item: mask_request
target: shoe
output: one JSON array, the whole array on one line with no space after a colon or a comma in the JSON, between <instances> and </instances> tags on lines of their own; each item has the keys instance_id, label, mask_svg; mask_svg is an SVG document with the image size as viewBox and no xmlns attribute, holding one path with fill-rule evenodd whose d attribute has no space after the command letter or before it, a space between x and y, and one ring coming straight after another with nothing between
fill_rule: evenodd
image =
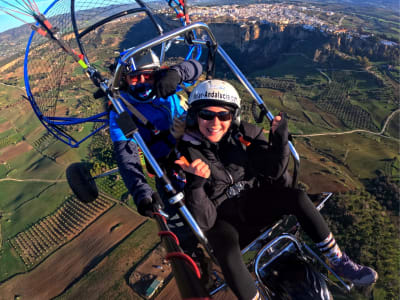
<instances>
[{"instance_id":1,"label":"shoe","mask_svg":"<svg viewBox=\"0 0 400 300\"><path fill-rule=\"evenodd\" d=\"M331 263L332 270L338 275L344 279L351 281L354 285L358 285L365 286L370 285L376 282L378 278L378 273L374 270L372 268L360 265L354 262L344 253L342 253L342 256L339 262L335 263Z\"/></svg>"}]
</instances>

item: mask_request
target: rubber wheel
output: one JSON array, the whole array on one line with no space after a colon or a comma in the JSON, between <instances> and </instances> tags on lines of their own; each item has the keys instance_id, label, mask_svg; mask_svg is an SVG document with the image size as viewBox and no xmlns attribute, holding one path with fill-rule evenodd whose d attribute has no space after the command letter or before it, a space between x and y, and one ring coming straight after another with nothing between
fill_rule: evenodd
<instances>
[{"instance_id":1,"label":"rubber wheel","mask_svg":"<svg viewBox=\"0 0 400 300\"><path fill-rule=\"evenodd\" d=\"M93 202L98 196L98 190L95 181L91 175L90 175L89 171L83 163L72 163L66 170L66 175L68 183L71 189L79 200L85 203Z\"/></svg>"}]
</instances>

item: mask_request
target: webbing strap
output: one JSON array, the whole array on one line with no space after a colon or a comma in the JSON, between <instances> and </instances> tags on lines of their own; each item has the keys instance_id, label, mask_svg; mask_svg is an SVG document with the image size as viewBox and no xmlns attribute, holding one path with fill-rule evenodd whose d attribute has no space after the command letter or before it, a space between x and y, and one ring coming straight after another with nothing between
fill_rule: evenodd
<instances>
[{"instance_id":1,"label":"webbing strap","mask_svg":"<svg viewBox=\"0 0 400 300\"><path fill-rule=\"evenodd\" d=\"M211 43L209 42L207 42L208 52L207 62L206 79L209 80L214 78L215 74L215 58L217 49L217 45L211 45Z\"/></svg>"},{"instance_id":2,"label":"webbing strap","mask_svg":"<svg viewBox=\"0 0 400 300\"><path fill-rule=\"evenodd\" d=\"M119 96L125 105L132 114L138 119L147 127L152 130L156 130L156 129L143 114L139 111L128 101L120 94Z\"/></svg>"}]
</instances>

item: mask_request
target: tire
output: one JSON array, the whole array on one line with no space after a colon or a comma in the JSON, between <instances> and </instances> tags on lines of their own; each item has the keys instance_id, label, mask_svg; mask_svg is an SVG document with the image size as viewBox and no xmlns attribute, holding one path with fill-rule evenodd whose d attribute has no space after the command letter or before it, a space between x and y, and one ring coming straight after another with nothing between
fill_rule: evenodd
<instances>
[{"instance_id":1,"label":"tire","mask_svg":"<svg viewBox=\"0 0 400 300\"><path fill-rule=\"evenodd\" d=\"M66 170L66 175L68 183L71 189L76 196L81 202L88 203L94 201L98 196L98 190L94 178L90 175L89 171L83 163L72 163Z\"/></svg>"}]
</instances>

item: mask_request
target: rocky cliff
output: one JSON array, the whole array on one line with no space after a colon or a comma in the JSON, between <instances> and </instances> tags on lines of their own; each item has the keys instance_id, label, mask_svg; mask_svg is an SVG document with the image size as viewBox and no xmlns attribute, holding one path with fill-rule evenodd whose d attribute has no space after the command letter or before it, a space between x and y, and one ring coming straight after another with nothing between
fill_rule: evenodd
<instances>
[{"instance_id":1,"label":"rocky cliff","mask_svg":"<svg viewBox=\"0 0 400 300\"><path fill-rule=\"evenodd\" d=\"M254 62L253 66L262 67L277 60L282 53L292 52L301 53L311 58L321 57L317 53L324 53L324 61L331 55L336 55L334 51L338 50L350 56L355 55L366 57L370 59L378 59L395 60L399 55L399 46L389 46L384 44L378 39L374 37L365 38L355 37L345 34L337 35L330 33L324 32L318 29L300 25L286 25L286 26L275 24L249 24L243 25L231 23L211 23L209 25L216 37L218 42L236 59L241 60L247 64Z\"/></svg>"},{"instance_id":2,"label":"rocky cliff","mask_svg":"<svg viewBox=\"0 0 400 300\"><path fill-rule=\"evenodd\" d=\"M284 26L273 24L255 24L243 25L228 23L214 23L209 25L216 37L218 42L236 59L240 57L247 61L251 57L252 61L259 66L271 63L277 59L279 55L285 52L296 51L304 51L304 46L307 42L312 43L314 48L310 54L310 57L313 57L313 51L328 40L328 36L320 31L307 29L302 26L296 26L292 25ZM303 45L299 49L299 43Z\"/></svg>"}]
</instances>

